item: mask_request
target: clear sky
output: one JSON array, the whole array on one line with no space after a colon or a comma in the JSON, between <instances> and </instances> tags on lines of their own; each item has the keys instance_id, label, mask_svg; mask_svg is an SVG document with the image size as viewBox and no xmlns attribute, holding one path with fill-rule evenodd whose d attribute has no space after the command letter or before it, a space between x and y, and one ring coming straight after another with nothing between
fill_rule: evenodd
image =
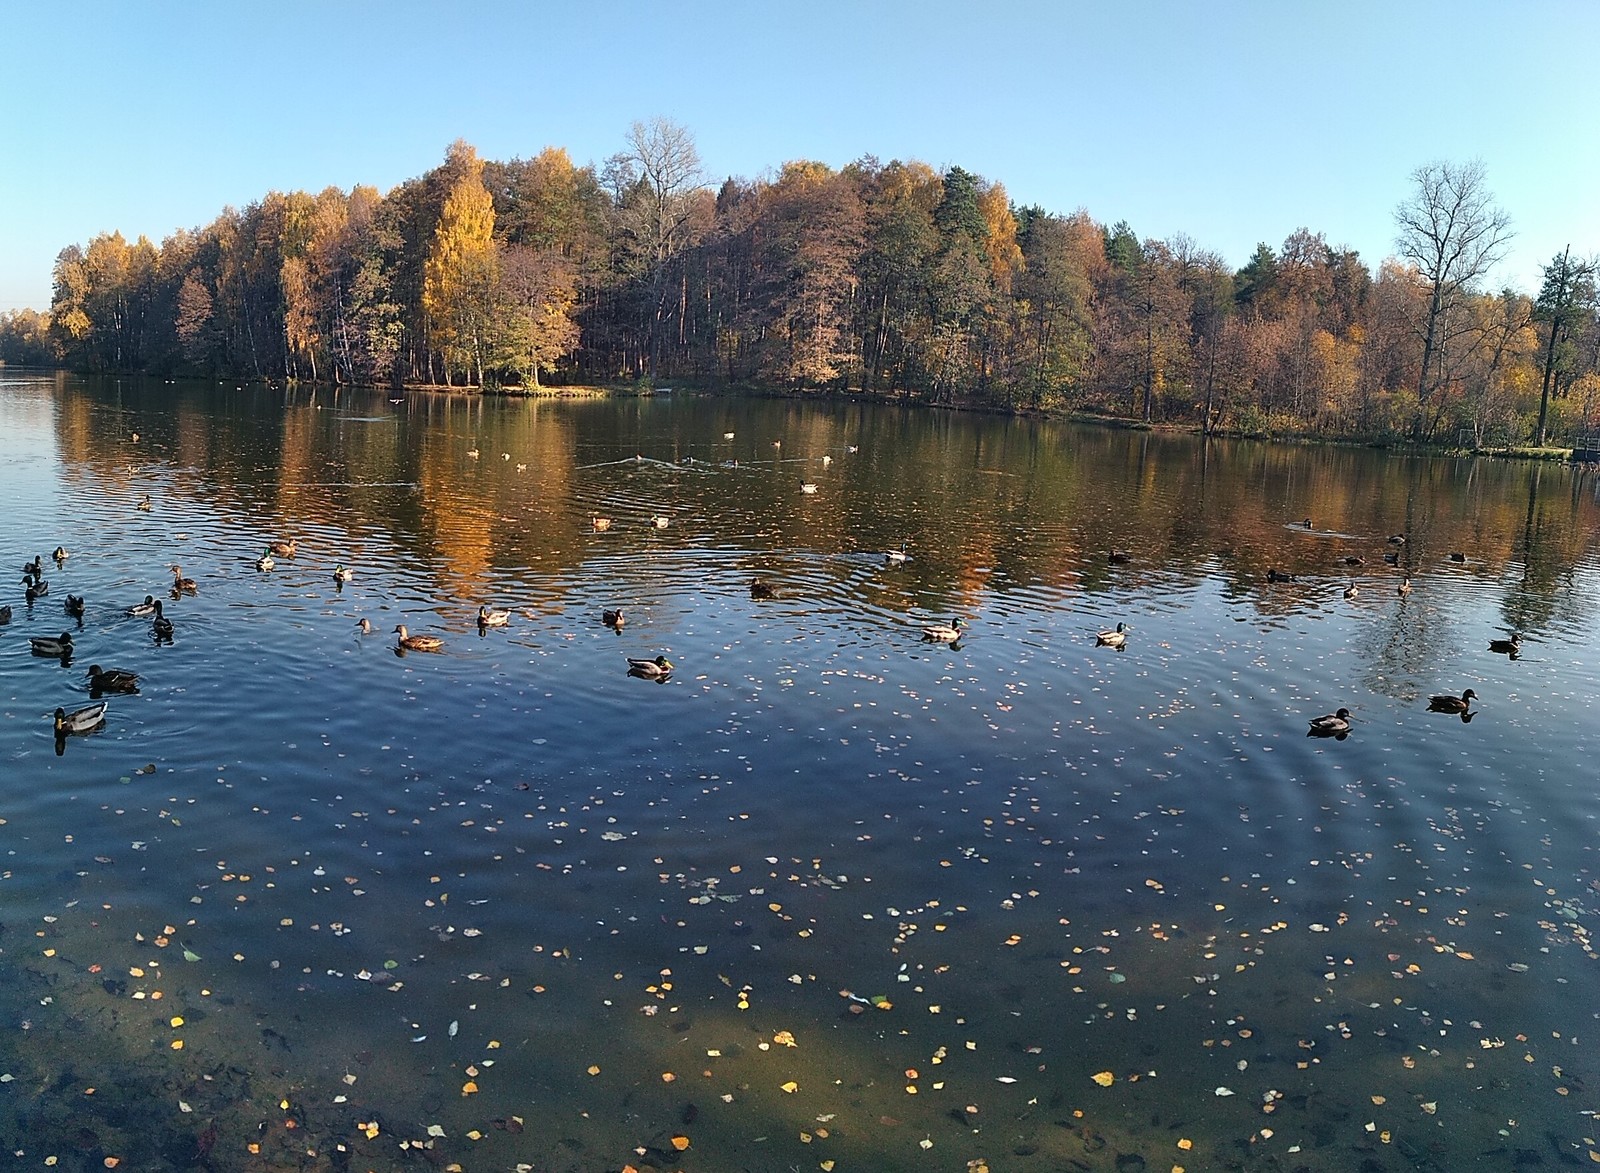
<instances>
[{"instance_id":1,"label":"clear sky","mask_svg":"<svg viewBox=\"0 0 1600 1173\"><path fill-rule=\"evenodd\" d=\"M618 152L632 121L666 115L693 132L710 182L759 176L799 157L841 166L865 154L960 166L1003 184L1015 202L1128 223L1141 238L1185 235L1239 267L1261 240L1275 246L1302 225L1358 251L1374 271L1393 248L1393 211L1421 163L1482 158L1490 187L1513 219L1518 238L1492 281L1536 292L1540 265L1569 242L1578 254L1600 253L1599 4L1592 0L1056 0L560 0L275 0L65 0L56 4L5 0L0 4L0 309L47 308L54 255L105 230L160 239L275 191L373 184L383 191L440 163L451 140L464 137L486 158L506 159L561 145L580 166Z\"/></svg>"}]
</instances>

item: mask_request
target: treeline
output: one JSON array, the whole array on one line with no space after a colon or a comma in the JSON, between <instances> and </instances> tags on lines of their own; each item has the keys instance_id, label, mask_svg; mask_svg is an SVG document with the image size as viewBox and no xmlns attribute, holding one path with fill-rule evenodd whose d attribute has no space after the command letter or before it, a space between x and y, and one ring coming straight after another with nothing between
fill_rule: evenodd
<instances>
[{"instance_id":1,"label":"treeline","mask_svg":"<svg viewBox=\"0 0 1600 1173\"><path fill-rule=\"evenodd\" d=\"M0 360L104 371L379 384L530 385L540 382L683 381L694 385L856 391L945 404L1097 412L1248 434L1289 432L1498 445L1568 434L1600 424L1600 309L1593 262L1565 252L1548 264L1538 296L1483 286L1510 233L1477 165L1430 164L1413 173L1414 193L1397 213L1398 256L1373 273L1356 253L1304 228L1235 269L1188 238L1140 239L1128 225L1012 204L1002 185L953 166L941 174L920 162L788 163L773 177L704 185L693 139L680 125L659 120L634 125L625 149L596 170L552 147L531 160L487 161L458 141L440 166L383 194L370 187L273 194L159 244L105 233L58 255L50 311L0 315Z\"/></svg>"}]
</instances>

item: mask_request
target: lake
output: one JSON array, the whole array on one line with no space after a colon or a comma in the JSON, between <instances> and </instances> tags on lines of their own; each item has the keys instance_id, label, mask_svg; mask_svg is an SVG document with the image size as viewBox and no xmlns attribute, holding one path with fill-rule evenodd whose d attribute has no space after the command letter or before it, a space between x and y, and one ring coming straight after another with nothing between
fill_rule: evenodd
<instances>
[{"instance_id":1,"label":"lake","mask_svg":"<svg viewBox=\"0 0 1600 1173\"><path fill-rule=\"evenodd\" d=\"M869 405L696 397L524 400L74 378L0 371L0 546L13 568L0 632L0 1129L20 1168L614 1170L1365 1170L1587 1166L1599 1157L1595 919L1600 913L1594 702L1600 658L1600 481L1584 468L1236 442ZM50 714L90 705L90 665L138 672L138 694L110 696L99 728L57 739ZM1348 737L1308 737L1312 718L1349 709ZM1472 689L1469 716L1429 711L1429 696ZM163 602L170 640L129 610L149 595ZM399 625L443 641L438 652L396 651ZM25 600L22 565L38 555L49 593ZM29 639L67 633L72 656L33 655ZM627 671L660 655L673 669L657 681ZM954 644L923 635L961 619ZM1120 622L1126 646L1096 646Z\"/></svg>"}]
</instances>

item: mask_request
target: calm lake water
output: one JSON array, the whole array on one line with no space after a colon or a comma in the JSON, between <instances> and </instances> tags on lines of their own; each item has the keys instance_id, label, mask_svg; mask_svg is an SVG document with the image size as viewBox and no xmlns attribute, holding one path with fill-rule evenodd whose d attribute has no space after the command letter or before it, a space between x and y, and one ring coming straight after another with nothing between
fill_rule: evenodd
<instances>
[{"instance_id":1,"label":"calm lake water","mask_svg":"<svg viewBox=\"0 0 1600 1173\"><path fill-rule=\"evenodd\" d=\"M0 1143L19 1168L541 1170L1429 1170L1587 1167L1600 1151L1596 721L1600 505L1595 474L1564 467L1234 443L897 409L687 397L533 402L68 379L0 373L0 549L13 569L0 641ZM89 664L139 672L139 694L111 696L103 728L55 742L50 713L89 705ZM170 643L124 611L150 594L165 603ZM1308 721L1346 706L1348 738L1308 738ZM396 654L396 625L444 640L440 652ZM29 638L68 632L71 662L30 654ZM1470 689L1473 717L1428 711L1428 697ZM51 589L28 606L21 566L38 554ZM629 656L673 663L664 683L628 675ZM926 625L965 621L956 645L925 641ZM255 568L268 542L292 538L295 554ZM512 612L505 627L478 628L481 605ZM1095 644L1118 621L1128 626L1122 651ZM198 589L169 595L175 563ZM1517 656L1489 650L1517 631Z\"/></svg>"}]
</instances>

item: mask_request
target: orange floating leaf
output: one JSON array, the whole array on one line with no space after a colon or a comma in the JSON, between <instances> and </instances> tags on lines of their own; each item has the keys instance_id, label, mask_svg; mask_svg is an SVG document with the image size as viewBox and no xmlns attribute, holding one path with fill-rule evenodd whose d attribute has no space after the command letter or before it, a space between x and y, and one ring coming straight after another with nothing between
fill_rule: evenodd
<instances>
[{"instance_id":1,"label":"orange floating leaf","mask_svg":"<svg viewBox=\"0 0 1600 1173\"><path fill-rule=\"evenodd\" d=\"M688 1149L691 1144L690 1138L683 1135L675 1135L671 1137L671 1145L678 1151L683 1151Z\"/></svg>"},{"instance_id":2,"label":"orange floating leaf","mask_svg":"<svg viewBox=\"0 0 1600 1173\"><path fill-rule=\"evenodd\" d=\"M1109 1087L1114 1083L1115 1077L1110 1071L1103 1071L1095 1074L1091 1077L1095 1083L1102 1087Z\"/></svg>"}]
</instances>

